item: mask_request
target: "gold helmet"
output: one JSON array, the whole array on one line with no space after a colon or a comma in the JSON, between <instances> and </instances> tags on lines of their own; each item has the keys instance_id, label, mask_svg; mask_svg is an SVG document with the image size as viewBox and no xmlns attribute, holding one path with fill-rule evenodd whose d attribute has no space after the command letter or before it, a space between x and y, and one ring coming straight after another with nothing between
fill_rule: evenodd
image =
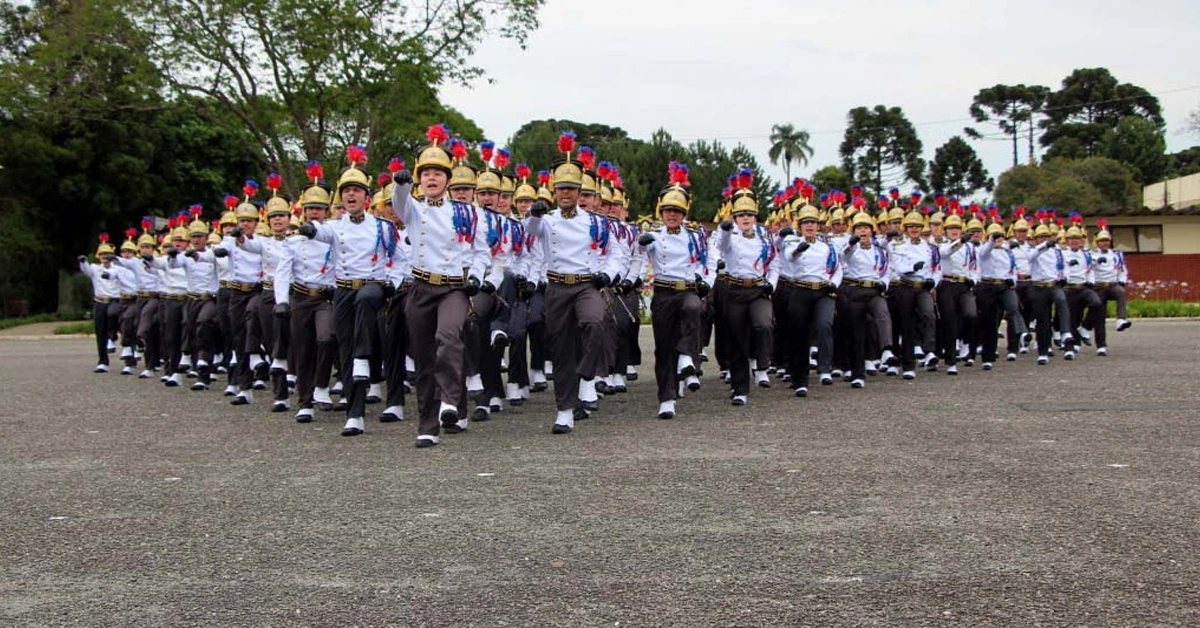
<instances>
[{"instance_id":1,"label":"gold helmet","mask_svg":"<svg viewBox=\"0 0 1200 628\"><path fill-rule=\"evenodd\" d=\"M137 230L131 227L125 231L126 238L122 243L119 250L122 252L128 251L136 253L139 250L135 241L137 234Z\"/></svg>"},{"instance_id":2,"label":"gold helmet","mask_svg":"<svg viewBox=\"0 0 1200 628\"><path fill-rule=\"evenodd\" d=\"M832 211L829 215L828 223L832 225L835 224L843 224L845 221L845 212L842 208L838 207Z\"/></svg>"},{"instance_id":3,"label":"gold helmet","mask_svg":"<svg viewBox=\"0 0 1200 628\"><path fill-rule=\"evenodd\" d=\"M942 211L938 211L930 214L929 221L930 225L942 225L945 219L946 215Z\"/></svg>"},{"instance_id":4,"label":"gold helmet","mask_svg":"<svg viewBox=\"0 0 1200 628\"><path fill-rule=\"evenodd\" d=\"M221 243L222 237L219 232L219 221L218 223L208 237L208 244L213 245Z\"/></svg>"},{"instance_id":5,"label":"gold helmet","mask_svg":"<svg viewBox=\"0 0 1200 628\"><path fill-rule=\"evenodd\" d=\"M1002 224L998 222L991 222L987 227L985 233L989 237L998 233L1005 236L1005 230Z\"/></svg>"},{"instance_id":6,"label":"gold helmet","mask_svg":"<svg viewBox=\"0 0 1200 628\"><path fill-rule=\"evenodd\" d=\"M874 230L876 226L874 220L867 211L859 211L852 216L851 223L851 228L853 229L862 226L866 226L870 227Z\"/></svg>"},{"instance_id":7,"label":"gold helmet","mask_svg":"<svg viewBox=\"0 0 1200 628\"><path fill-rule=\"evenodd\" d=\"M902 225L904 227L921 227L925 226L925 220L923 215L920 212L913 210L904 215Z\"/></svg>"},{"instance_id":8,"label":"gold helmet","mask_svg":"<svg viewBox=\"0 0 1200 628\"><path fill-rule=\"evenodd\" d=\"M202 219L201 216L203 209L201 205L196 204L189 207L189 212L193 220L188 224L187 229L188 236L208 236L210 232L209 224Z\"/></svg>"},{"instance_id":9,"label":"gold helmet","mask_svg":"<svg viewBox=\"0 0 1200 628\"><path fill-rule=\"evenodd\" d=\"M266 214L267 218L278 216L286 216L291 214L291 209L290 198L279 193L282 186L282 179L280 175L276 173L271 173L267 179L267 186L272 195L266 204Z\"/></svg>"},{"instance_id":10,"label":"gold helmet","mask_svg":"<svg viewBox=\"0 0 1200 628\"><path fill-rule=\"evenodd\" d=\"M984 225L982 221L976 216L971 218L966 224L965 231L969 233L976 231L982 232L984 229Z\"/></svg>"},{"instance_id":11,"label":"gold helmet","mask_svg":"<svg viewBox=\"0 0 1200 628\"><path fill-rule=\"evenodd\" d=\"M1014 211L1015 221L1009 226L1013 232L1020 231L1028 231L1030 228L1030 224L1025 218L1026 211L1024 207L1019 206Z\"/></svg>"},{"instance_id":12,"label":"gold helmet","mask_svg":"<svg viewBox=\"0 0 1200 628\"><path fill-rule=\"evenodd\" d=\"M458 138L450 138L448 145L454 164L450 171L450 176L447 189L475 189L478 171L475 167L467 162L468 152L466 143Z\"/></svg>"},{"instance_id":13,"label":"gold helmet","mask_svg":"<svg viewBox=\"0 0 1200 628\"><path fill-rule=\"evenodd\" d=\"M99 244L96 250L96 256L99 257L103 255L114 255L115 251L113 247L109 242L109 235L107 232L103 232L98 235Z\"/></svg>"},{"instance_id":14,"label":"gold helmet","mask_svg":"<svg viewBox=\"0 0 1200 628\"><path fill-rule=\"evenodd\" d=\"M142 229L142 234L138 237L137 242L138 247L147 246L153 247L158 244L152 232L154 225L154 219L150 216L144 216L141 223Z\"/></svg>"},{"instance_id":15,"label":"gold helmet","mask_svg":"<svg viewBox=\"0 0 1200 628\"><path fill-rule=\"evenodd\" d=\"M962 229L964 225L961 217L956 213L952 213L946 217L943 223L943 227L947 229L952 228L957 228Z\"/></svg>"},{"instance_id":16,"label":"gold helmet","mask_svg":"<svg viewBox=\"0 0 1200 628\"><path fill-rule=\"evenodd\" d=\"M660 191L656 204L656 218L660 218L663 208L675 209L682 212L686 215L690 207L691 200L688 188L690 182L688 178L689 170L686 165L674 162L669 165L669 186Z\"/></svg>"},{"instance_id":17,"label":"gold helmet","mask_svg":"<svg viewBox=\"0 0 1200 628\"><path fill-rule=\"evenodd\" d=\"M367 163L368 159L365 147L358 145L352 145L346 148L346 155L349 166L341 172L337 185L337 189L339 193L346 188L353 186L362 188L365 192L370 193L371 187L371 180L368 174L363 169Z\"/></svg>"},{"instance_id":18,"label":"gold helmet","mask_svg":"<svg viewBox=\"0 0 1200 628\"><path fill-rule=\"evenodd\" d=\"M735 190L731 200L722 207L727 217L734 217L742 215L752 215L757 217L760 211L760 208L757 196L753 189L749 188Z\"/></svg>"},{"instance_id":19,"label":"gold helmet","mask_svg":"<svg viewBox=\"0 0 1200 628\"><path fill-rule=\"evenodd\" d=\"M1108 223L1105 219L1098 220L1096 225L1099 230L1094 238L1094 242L1107 241L1112 241L1112 237L1110 233L1107 229Z\"/></svg>"},{"instance_id":20,"label":"gold helmet","mask_svg":"<svg viewBox=\"0 0 1200 628\"><path fill-rule=\"evenodd\" d=\"M570 131L561 134L557 142L558 151L564 153L564 158L554 163L551 169L551 187L581 188L583 183L583 163L572 159L572 153L575 149L576 134Z\"/></svg>"},{"instance_id":21,"label":"gold helmet","mask_svg":"<svg viewBox=\"0 0 1200 628\"><path fill-rule=\"evenodd\" d=\"M236 225L237 220L235 212L230 209L221 214L218 226L223 227L227 225L234 226ZM237 201L236 197L226 197L229 198L233 198L236 207Z\"/></svg>"},{"instance_id":22,"label":"gold helmet","mask_svg":"<svg viewBox=\"0 0 1200 628\"><path fill-rule=\"evenodd\" d=\"M1040 223L1034 231L1034 237L1049 237L1053 235L1049 227L1046 223Z\"/></svg>"},{"instance_id":23,"label":"gold helmet","mask_svg":"<svg viewBox=\"0 0 1200 628\"><path fill-rule=\"evenodd\" d=\"M500 192L502 188L502 177L500 171L493 169L489 169L479 173L475 185L476 192Z\"/></svg>"},{"instance_id":24,"label":"gold helmet","mask_svg":"<svg viewBox=\"0 0 1200 628\"><path fill-rule=\"evenodd\" d=\"M523 163L517 165L515 171L516 175L520 181L514 192L514 200L537 200L537 189L527 181L532 172L528 165Z\"/></svg>"},{"instance_id":25,"label":"gold helmet","mask_svg":"<svg viewBox=\"0 0 1200 628\"><path fill-rule=\"evenodd\" d=\"M189 239L187 227L188 215L185 211L173 219L169 223L171 228L169 241L173 243L176 241L186 241Z\"/></svg>"},{"instance_id":26,"label":"gold helmet","mask_svg":"<svg viewBox=\"0 0 1200 628\"><path fill-rule=\"evenodd\" d=\"M309 161L306 167L306 175L312 182L302 190L299 202L302 208L319 207L328 209L332 201L332 190L324 180L324 173L322 164L317 161Z\"/></svg>"},{"instance_id":27,"label":"gold helmet","mask_svg":"<svg viewBox=\"0 0 1200 628\"><path fill-rule=\"evenodd\" d=\"M893 206L887 213L887 218L888 222L892 222L901 221L905 218L905 214L904 209L898 206Z\"/></svg>"},{"instance_id":28,"label":"gold helmet","mask_svg":"<svg viewBox=\"0 0 1200 628\"><path fill-rule=\"evenodd\" d=\"M428 168L432 168L444 171L449 177L452 173L453 162L449 153L441 146L450 139L450 134L447 128L442 124L437 124L427 128L426 137L430 140L430 145L421 150L417 157L415 171L415 176L419 177L422 171Z\"/></svg>"},{"instance_id":29,"label":"gold helmet","mask_svg":"<svg viewBox=\"0 0 1200 628\"><path fill-rule=\"evenodd\" d=\"M253 180L246 180L242 188L244 195L244 201L236 204L235 215L235 220L259 220L259 213L258 208L250 201L259 192L259 186L257 182ZM225 201L228 208L232 199L237 200L231 195L227 195Z\"/></svg>"}]
</instances>

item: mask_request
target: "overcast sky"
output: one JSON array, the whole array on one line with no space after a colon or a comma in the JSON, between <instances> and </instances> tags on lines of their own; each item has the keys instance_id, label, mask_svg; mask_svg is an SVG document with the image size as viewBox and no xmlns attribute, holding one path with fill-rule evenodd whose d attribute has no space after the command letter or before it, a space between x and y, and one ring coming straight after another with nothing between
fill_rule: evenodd
<instances>
[{"instance_id":1,"label":"overcast sky","mask_svg":"<svg viewBox=\"0 0 1200 628\"><path fill-rule=\"evenodd\" d=\"M474 58L492 81L442 88L443 100L477 122L489 137L501 144L529 119L557 118L614 125L643 140L662 126L678 140L719 139L730 146L744 142L777 181L783 173L767 161L770 129L774 123L791 123L812 133L813 161L793 177L840 161L837 152L850 108L880 104L901 107L916 126L929 160L937 147L971 123L968 108L979 89L999 84L1040 84L1056 89L1074 68L1107 67L1118 80L1142 86L1160 99L1166 117L1168 150L1172 152L1200 143L1200 137L1179 134L1188 112L1200 108L1200 2L1193 0L1066 2L1015 0L987 3L941 0L895 2L807 0L757 0L750 2L623 0L596 1L550 0L540 14L541 24L522 51L512 42L488 39ZM1011 144L1005 140L971 141L993 177L1011 165Z\"/></svg>"}]
</instances>

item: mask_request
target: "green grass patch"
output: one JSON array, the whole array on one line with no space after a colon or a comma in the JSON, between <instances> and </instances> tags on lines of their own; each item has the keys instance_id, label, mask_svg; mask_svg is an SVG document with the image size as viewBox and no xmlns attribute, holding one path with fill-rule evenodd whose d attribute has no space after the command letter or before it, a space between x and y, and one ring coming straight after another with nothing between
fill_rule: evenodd
<instances>
[{"instance_id":1,"label":"green grass patch","mask_svg":"<svg viewBox=\"0 0 1200 628\"><path fill-rule=\"evenodd\" d=\"M89 335L94 335L94 325L92 321L79 321L60 325L54 328L53 335L78 335L82 334Z\"/></svg>"},{"instance_id":2,"label":"green grass patch","mask_svg":"<svg viewBox=\"0 0 1200 628\"><path fill-rule=\"evenodd\" d=\"M1189 317L1200 317L1200 302L1187 302L1179 300L1156 301L1140 300L1130 300L1127 306L1127 312L1130 318L1166 318ZM1116 318L1116 302L1110 301L1108 305L1108 318Z\"/></svg>"},{"instance_id":3,"label":"green grass patch","mask_svg":"<svg viewBox=\"0 0 1200 628\"><path fill-rule=\"evenodd\" d=\"M38 323L51 322L58 320L57 315L53 313L45 313L26 317L12 318L6 318L0 319L0 330L7 329L23 325Z\"/></svg>"}]
</instances>

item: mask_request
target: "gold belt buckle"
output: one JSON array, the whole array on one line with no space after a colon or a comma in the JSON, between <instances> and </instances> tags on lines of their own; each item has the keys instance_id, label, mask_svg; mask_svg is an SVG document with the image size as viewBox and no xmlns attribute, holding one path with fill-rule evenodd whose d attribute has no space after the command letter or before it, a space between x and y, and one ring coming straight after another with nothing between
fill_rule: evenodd
<instances>
[{"instance_id":1,"label":"gold belt buckle","mask_svg":"<svg viewBox=\"0 0 1200 628\"><path fill-rule=\"evenodd\" d=\"M440 286L445 284L445 279L443 275L439 273L428 273L428 282L434 285Z\"/></svg>"},{"instance_id":2,"label":"gold belt buckle","mask_svg":"<svg viewBox=\"0 0 1200 628\"><path fill-rule=\"evenodd\" d=\"M564 274L563 277L563 283L568 285L572 285L577 283L577 274Z\"/></svg>"}]
</instances>

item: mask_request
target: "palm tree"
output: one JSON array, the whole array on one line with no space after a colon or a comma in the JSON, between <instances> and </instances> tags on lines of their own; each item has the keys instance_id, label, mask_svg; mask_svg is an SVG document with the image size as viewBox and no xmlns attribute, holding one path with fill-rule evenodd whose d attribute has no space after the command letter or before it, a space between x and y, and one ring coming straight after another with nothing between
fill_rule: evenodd
<instances>
[{"instance_id":1,"label":"palm tree","mask_svg":"<svg viewBox=\"0 0 1200 628\"><path fill-rule=\"evenodd\" d=\"M815 152L809 144L810 138L809 132L805 130L796 130L792 124L777 124L772 127L770 139L772 144L768 154L770 162L774 165L778 165L781 157L785 176L785 182L791 184L790 165L793 161L804 167Z\"/></svg>"}]
</instances>

